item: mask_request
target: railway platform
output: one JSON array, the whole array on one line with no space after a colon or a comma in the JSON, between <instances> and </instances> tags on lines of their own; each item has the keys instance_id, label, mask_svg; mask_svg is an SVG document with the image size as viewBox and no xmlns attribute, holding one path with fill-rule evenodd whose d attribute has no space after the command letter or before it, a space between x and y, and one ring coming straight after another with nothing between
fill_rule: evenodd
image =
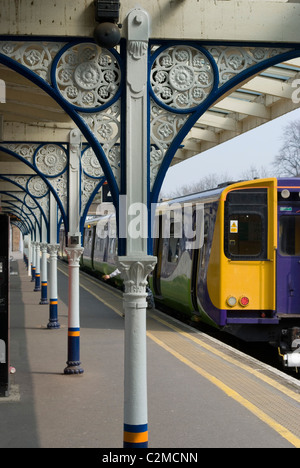
<instances>
[{"instance_id":1,"label":"railway platform","mask_svg":"<svg viewBox=\"0 0 300 468\"><path fill-rule=\"evenodd\" d=\"M80 273L81 357L84 373L80 375L65 375L63 371L67 357L67 330L68 268L64 262L58 262L58 309L60 330L47 330L49 306L39 304L39 293L35 292L21 255L14 253L15 258L11 263L10 288L10 342L11 364L17 371L11 375L10 395L0 399L0 448L76 448L121 449L123 444L123 339L124 319L122 315L121 293L84 273ZM245 448L300 448L300 381L271 368L155 310L147 312L149 449Z\"/></svg>"}]
</instances>

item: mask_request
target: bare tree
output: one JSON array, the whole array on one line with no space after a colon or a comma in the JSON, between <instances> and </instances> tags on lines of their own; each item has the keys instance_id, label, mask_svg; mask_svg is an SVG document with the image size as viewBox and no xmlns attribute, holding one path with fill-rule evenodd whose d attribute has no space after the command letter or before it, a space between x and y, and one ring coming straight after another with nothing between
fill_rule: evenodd
<instances>
[{"instance_id":1,"label":"bare tree","mask_svg":"<svg viewBox=\"0 0 300 468\"><path fill-rule=\"evenodd\" d=\"M242 172L240 178L243 180L252 180L258 178L264 178L272 176L271 172L273 172L264 166L259 167L261 168L254 167L256 166L251 165L248 169Z\"/></svg>"},{"instance_id":2,"label":"bare tree","mask_svg":"<svg viewBox=\"0 0 300 468\"><path fill-rule=\"evenodd\" d=\"M181 186L175 190L171 192L166 193L162 193L160 197L163 198L173 198L203 191L215 188L218 184L223 182L227 180L226 174L219 175L211 173L195 182Z\"/></svg>"},{"instance_id":3,"label":"bare tree","mask_svg":"<svg viewBox=\"0 0 300 468\"><path fill-rule=\"evenodd\" d=\"M291 177L300 175L300 121L295 121L288 124L285 128L283 134L283 144L278 154L274 157L273 165L276 171L278 176L286 176Z\"/></svg>"}]
</instances>

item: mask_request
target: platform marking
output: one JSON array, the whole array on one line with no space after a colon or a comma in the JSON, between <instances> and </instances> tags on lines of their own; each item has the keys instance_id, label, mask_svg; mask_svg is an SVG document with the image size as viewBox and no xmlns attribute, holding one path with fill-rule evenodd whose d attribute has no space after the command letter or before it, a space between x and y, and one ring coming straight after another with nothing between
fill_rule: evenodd
<instances>
[{"instance_id":1,"label":"platform marking","mask_svg":"<svg viewBox=\"0 0 300 468\"><path fill-rule=\"evenodd\" d=\"M229 356L206 343L187 332L185 332L178 327L170 323L159 317L152 312L152 316L158 321L164 325L172 329L183 336L196 343L200 346L206 349L215 355L219 356L224 360L241 368L245 370L264 382L273 387L277 390L283 393L294 400L300 403L300 395L290 390L271 378L262 374L258 371L243 363Z\"/></svg>"},{"instance_id":2,"label":"platform marking","mask_svg":"<svg viewBox=\"0 0 300 468\"><path fill-rule=\"evenodd\" d=\"M300 403L300 395L288 389L276 381L245 364L229 356L204 342L199 338L197 338L189 333L182 330L178 327L157 316L152 310L151 313L151 317L169 328L173 329L175 331L190 340L195 342L215 355L219 356L226 361L245 370L274 388L279 391L280 391L289 397ZM82 287L92 294L95 297L117 313L122 316L118 309L111 305L105 301L95 293L91 291L86 287L82 285ZM105 290L107 290L105 286L103 286L92 280L91 281L92 283L100 287ZM120 296L111 291L111 294L120 299ZM197 332L196 328L194 331Z\"/></svg>"},{"instance_id":3,"label":"platform marking","mask_svg":"<svg viewBox=\"0 0 300 468\"><path fill-rule=\"evenodd\" d=\"M243 406L278 433L296 448L300 448L300 439L283 426L270 417L253 404L220 380L186 358L157 338L151 333L147 331L147 336L153 341L172 355L212 383L233 399ZM210 352L235 365L246 370L296 401L300 402L300 396L284 387L271 379L261 374L250 367L228 356L184 331L177 327L162 319L152 312L152 318L158 321L210 351ZM95 293L81 283L79 285L101 302L122 317L122 313L117 309ZM91 282L105 290L105 287L93 281ZM59 269L63 274L68 275L64 270ZM119 297L112 293L114 296Z\"/></svg>"},{"instance_id":4,"label":"platform marking","mask_svg":"<svg viewBox=\"0 0 300 468\"><path fill-rule=\"evenodd\" d=\"M216 386L226 394L243 406L278 433L290 443L297 448L300 448L300 439L293 434L287 429L266 414L231 388L217 378L210 374L199 366L193 363L189 360L185 358L179 353L171 348L160 340L150 333L146 333L152 340L179 360L194 370Z\"/></svg>"}]
</instances>

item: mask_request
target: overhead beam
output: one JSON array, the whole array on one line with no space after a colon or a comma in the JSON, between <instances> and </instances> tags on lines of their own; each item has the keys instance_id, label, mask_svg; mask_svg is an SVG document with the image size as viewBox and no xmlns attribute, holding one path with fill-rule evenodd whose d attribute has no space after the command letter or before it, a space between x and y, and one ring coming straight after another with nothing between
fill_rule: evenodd
<instances>
[{"instance_id":1,"label":"overhead beam","mask_svg":"<svg viewBox=\"0 0 300 468\"><path fill-rule=\"evenodd\" d=\"M257 92L263 94L271 95L277 97L288 99L291 99L294 89L292 86L292 83L285 83L281 81L275 79L258 76L241 86L241 89L249 91Z\"/></svg>"},{"instance_id":2,"label":"overhead beam","mask_svg":"<svg viewBox=\"0 0 300 468\"><path fill-rule=\"evenodd\" d=\"M11 162L1 162L0 160L0 174L3 175L7 175L11 174L18 175L16 174L29 175L36 174L36 172L27 165L22 162L18 161L17 160L16 158L11 156Z\"/></svg>"},{"instance_id":3,"label":"overhead beam","mask_svg":"<svg viewBox=\"0 0 300 468\"><path fill-rule=\"evenodd\" d=\"M159 39L177 39L220 40L224 41L233 40L277 42L299 42L299 26L300 4L296 3L277 2L266 0L255 1L247 0L214 1L210 0L139 0L138 5L149 13L151 21L151 37ZM52 0L46 0L23 1L1 0L1 35L26 35L92 37L95 24L95 9L93 0L74 0L67 2ZM120 8L120 23L123 24L128 13L134 6L134 2L130 0L122 0ZM124 28L120 31L124 34Z\"/></svg>"},{"instance_id":4,"label":"overhead beam","mask_svg":"<svg viewBox=\"0 0 300 468\"><path fill-rule=\"evenodd\" d=\"M249 115L265 119L270 119L270 111L265 105L257 103L245 101L245 100L238 99L227 97L226 98L213 105L214 108L242 114Z\"/></svg>"},{"instance_id":5,"label":"overhead beam","mask_svg":"<svg viewBox=\"0 0 300 468\"><path fill-rule=\"evenodd\" d=\"M48 122L40 123L35 123L11 121L6 121L3 125L3 141L11 141L34 142L34 141L41 142L53 142L68 143L70 131L74 126L74 122L57 123L55 122L48 125Z\"/></svg>"}]
</instances>

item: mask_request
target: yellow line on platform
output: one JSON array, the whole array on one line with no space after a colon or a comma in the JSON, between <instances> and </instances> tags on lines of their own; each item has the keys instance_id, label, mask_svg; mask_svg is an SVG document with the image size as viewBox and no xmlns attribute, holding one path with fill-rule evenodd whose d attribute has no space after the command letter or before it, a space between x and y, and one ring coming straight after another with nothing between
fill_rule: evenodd
<instances>
[{"instance_id":1,"label":"yellow line on platform","mask_svg":"<svg viewBox=\"0 0 300 468\"><path fill-rule=\"evenodd\" d=\"M157 338L151 332L147 332L147 336L158 345L206 379L216 386L227 395L243 406L253 414L279 434L296 448L300 448L300 439L283 426L270 417L256 406L242 396L237 392L199 366L193 363L189 360ZM262 375L258 372L221 352L197 338L164 320L152 313L152 318L160 322L164 325L170 328L198 344L214 354L246 370L292 398L299 401L300 397L293 392L289 391L278 383L267 377ZM110 304L97 294L92 291L81 283L79 285L101 302L122 317L122 312ZM59 269L63 274L68 275L64 270ZM98 286L102 286L97 283L92 282Z\"/></svg>"},{"instance_id":2,"label":"yellow line on platform","mask_svg":"<svg viewBox=\"0 0 300 468\"><path fill-rule=\"evenodd\" d=\"M300 402L300 395L285 387L278 382L247 365L227 355L223 352L213 347L201 340L201 338L198 338L189 333L184 331L175 325L168 322L154 314L152 315L155 319L185 337L214 354L220 357L224 360L248 372L269 385L275 388L289 397L298 402Z\"/></svg>"},{"instance_id":3,"label":"yellow line on platform","mask_svg":"<svg viewBox=\"0 0 300 468\"><path fill-rule=\"evenodd\" d=\"M194 370L203 377L205 378L216 386L230 397L239 403L278 433L290 443L297 448L300 448L300 439L290 432L290 431L270 417L258 408L220 380L210 374L199 366L193 363L189 360L185 358L179 353L171 348L163 342L150 333L148 333L149 338L150 338L160 346L182 362Z\"/></svg>"}]
</instances>

